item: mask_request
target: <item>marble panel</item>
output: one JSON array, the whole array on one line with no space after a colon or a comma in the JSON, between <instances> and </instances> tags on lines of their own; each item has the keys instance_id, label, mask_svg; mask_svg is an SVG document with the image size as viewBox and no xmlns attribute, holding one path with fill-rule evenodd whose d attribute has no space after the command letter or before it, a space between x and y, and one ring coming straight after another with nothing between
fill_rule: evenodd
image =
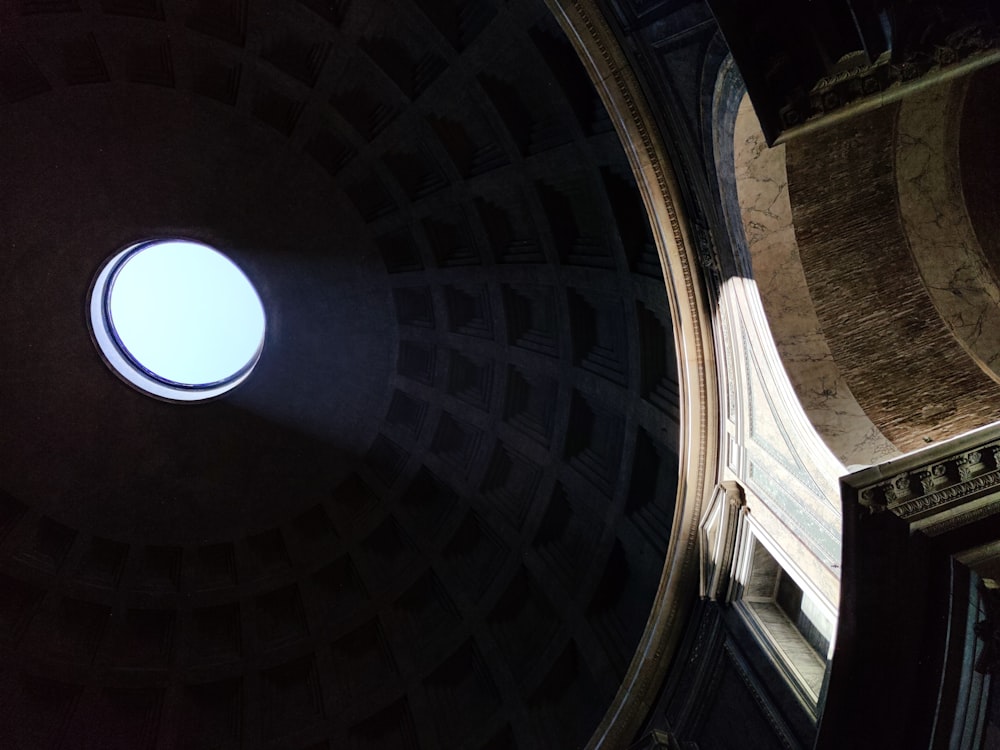
<instances>
[{"instance_id":1,"label":"marble panel","mask_svg":"<svg viewBox=\"0 0 1000 750\"><path fill-rule=\"evenodd\" d=\"M802 407L818 433L837 458L846 465L872 464L897 454L897 450L882 434L865 414L839 370L822 332L812 301L798 252L785 168L785 146L768 148L749 99L744 97L737 117L734 135L734 156L738 197L755 279L769 327L782 362Z\"/></svg>"},{"instance_id":2,"label":"marble panel","mask_svg":"<svg viewBox=\"0 0 1000 750\"><path fill-rule=\"evenodd\" d=\"M898 114L895 150L899 210L911 252L923 282L937 312L972 358L993 379L1000 382L1000 287L972 227L963 196L959 160L959 125L968 79L959 79L924 89L903 101Z\"/></svg>"}]
</instances>

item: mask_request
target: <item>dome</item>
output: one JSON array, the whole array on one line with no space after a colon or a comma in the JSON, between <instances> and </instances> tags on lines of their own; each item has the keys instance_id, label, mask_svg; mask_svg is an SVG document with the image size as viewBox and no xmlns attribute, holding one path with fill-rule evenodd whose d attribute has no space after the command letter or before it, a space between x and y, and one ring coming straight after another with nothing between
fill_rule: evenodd
<instances>
[{"instance_id":1,"label":"dome","mask_svg":"<svg viewBox=\"0 0 1000 750\"><path fill-rule=\"evenodd\" d=\"M679 395L669 303L641 197L614 127L575 52L543 2L316 0L101 0L99 13L74 0L22 0L0 57L0 240L6 263L0 289L0 344L8 357L0 372L0 665L0 703L14 720L0 728L3 746L161 747L568 748L585 744L619 689L657 593L671 530L678 479ZM246 274L266 311L267 338L253 370L233 391L193 406L150 398L112 373L88 335L88 287L114 250L156 237L183 238L218 250Z\"/></svg>"}]
</instances>

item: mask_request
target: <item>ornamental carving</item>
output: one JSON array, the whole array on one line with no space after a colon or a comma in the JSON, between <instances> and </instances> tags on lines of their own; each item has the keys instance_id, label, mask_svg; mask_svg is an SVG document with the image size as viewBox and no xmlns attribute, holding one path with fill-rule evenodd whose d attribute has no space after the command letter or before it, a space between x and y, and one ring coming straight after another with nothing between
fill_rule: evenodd
<instances>
[{"instance_id":1,"label":"ornamental carving","mask_svg":"<svg viewBox=\"0 0 1000 750\"><path fill-rule=\"evenodd\" d=\"M980 447L960 452L943 460L939 456L929 460L926 466L901 472L858 490L858 503L870 513L888 511L907 521L916 521L969 502L983 498L1000 490L1000 441L993 441Z\"/></svg>"},{"instance_id":2,"label":"ornamental carving","mask_svg":"<svg viewBox=\"0 0 1000 750\"><path fill-rule=\"evenodd\" d=\"M741 0L708 0L742 75L769 143L802 125L849 108L875 106L923 80L949 74L961 67L970 68L986 64L997 59L1000 42L995 4L972 0L925 1L889 0L862 3L857 0L760 4L750 14Z\"/></svg>"}]
</instances>

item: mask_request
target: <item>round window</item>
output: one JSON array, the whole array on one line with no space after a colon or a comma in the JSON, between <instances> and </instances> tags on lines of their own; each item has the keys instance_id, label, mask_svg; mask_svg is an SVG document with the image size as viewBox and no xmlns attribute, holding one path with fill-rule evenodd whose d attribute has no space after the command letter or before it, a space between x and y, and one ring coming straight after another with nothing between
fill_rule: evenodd
<instances>
[{"instance_id":1,"label":"round window","mask_svg":"<svg viewBox=\"0 0 1000 750\"><path fill-rule=\"evenodd\" d=\"M201 243L177 239L153 240L133 245L112 257L100 271L91 294L90 319L95 339L108 364L129 383L155 396L176 401L204 400L223 394L245 380L259 359L264 340L265 314L260 298L246 275L222 253Z\"/></svg>"}]
</instances>

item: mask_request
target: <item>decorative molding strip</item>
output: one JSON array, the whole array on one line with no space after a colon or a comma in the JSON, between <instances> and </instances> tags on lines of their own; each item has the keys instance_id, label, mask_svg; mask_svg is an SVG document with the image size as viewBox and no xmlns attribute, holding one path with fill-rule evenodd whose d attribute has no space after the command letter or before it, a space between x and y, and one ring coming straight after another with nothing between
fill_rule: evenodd
<instances>
[{"instance_id":1,"label":"decorative molding strip","mask_svg":"<svg viewBox=\"0 0 1000 750\"><path fill-rule=\"evenodd\" d=\"M844 484L856 493L858 505L869 514L889 512L930 536L935 536L978 521L1000 511L1000 424L995 424L882 465L866 469L844 478Z\"/></svg>"},{"instance_id":2,"label":"decorative molding strip","mask_svg":"<svg viewBox=\"0 0 1000 750\"><path fill-rule=\"evenodd\" d=\"M902 472L878 483L860 489L859 502L871 512L889 511L906 521L917 521L927 516L979 498L1000 486L1000 441L993 441L971 451L966 451L943 460L937 460L911 470Z\"/></svg>"},{"instance_id":3,"label":"decorative molding strip","mask_svg":"<svg viewBox=\"0 0 1000 750\"><path fill-rule=\"evenodd\" d=\"M806 119L821 117L846 108L868 97L881 101L899 99L936 81L995 63L997 58L995 33L991 39L984 34L971 34L966 38L972 43L936 48L934 57L915 58L894 65L886 54L873 64L859 66L818 80L810 91L795 101L789 96L789 107L797 106L807 112ZM790 126L786 133L794 129ZM897 93L896 89L904 89Z\"/></svg>"},{"instance_id":4,"label":"decorative molding strip","mask_svg":"<svg viewBox=\"0 0 1000 750\"><path fill-rule=\"evenodd\" d=\"M991 4L973 0L951 0L946 4L887 0L878 4L827 3L821 12L814 8L785 6L763 7L751 19L737 0L708 0L744 77L769 142L773 144L901 98L935 82L962 75L997 61L1000 42L996 13ZM844 25L832 21L837 17L851 20L852 32L844 32ZM781 27L781 32L760 31Z\"/></svg>"},{"instance_id":5,"label":"decorative molding strip","mask_svg":"<svg viewBox=\"0 0 1000 750\"><path fill-rule=\"evenodd\" d=\"M587 746L588 750L626 747L635 736L652 705L681 640L687 616L697 596L699 573L699 526L703 504L709 499L717 475L718 445L718 401L711 318L702 283L698 249L689 228L690 219L678 203L680 188L652 107L611 27L594 0L545 0L583 62L612 119L640 187L663 269L679 363L681 444L677 507L661 581L647 626L620 689Z\"/></svg>"},{"instance_id":6,"label":"decorative molding strip","mask_svg":"<svg viewBox=\"0 0 1000 750\"><path fill-rule=\"evenodd\" d=\"M996 63L1000 58L1000 49L994 48L975 53L949 65L937 65L923 73L918 72L912 77L905 77L902 72L911 68L882 65L869 71L865 70L843 79L832 79L826 84L822 81L802 99L810 109L809 119L799 124L787 126L774 140L773 145L778 145L828 126L832 126L850 118L903 99L936 84L958 79ZM878 85L874 91L869 91L873 81ZM860 88L861 94L850 91Z\"/></svg>"},{"instance_id":7,"label":"decorative molding strip","mask_svg":"<svg viewBox=\"0 0 1000 750\"><path fill-rule=\"evenodd\" d=\"M949 515L945 520L935 519L932 528L920 529L930 536L939 535L954 530L963 526L971 525L1000 512L1000 495L984 505L978 506L967 512L961 512L954 515Z\"/></svg>"}]
</instances>

